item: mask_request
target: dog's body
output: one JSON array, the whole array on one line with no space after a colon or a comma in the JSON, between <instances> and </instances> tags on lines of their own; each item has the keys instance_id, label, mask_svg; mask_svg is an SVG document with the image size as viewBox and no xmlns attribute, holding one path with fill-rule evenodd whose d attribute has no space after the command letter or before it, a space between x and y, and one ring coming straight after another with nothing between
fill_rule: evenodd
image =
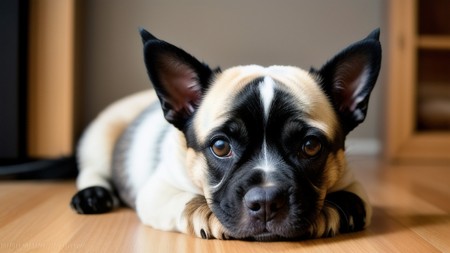
<instances>
[{"instance_id":1,"label":"dog's body","mask_svg":"<svg viewBox=\"0 0 450 253\"><path fill-rule=\"evenodd\" d=\"M91 125L84 135L79 147L80 174L77 181L79 191L72 200L72 207L80 213L100 213L112 210L118 203L117 192L123 202L136 210L142 222L155 228L193 234L202 238L271 240L331 236L337 233L361 230L370 223L371 209L364 191L347 166L344 153L345 136L365 118L369 96L379 72L381 56L381 50L378 40L379 32L375 31L365 39L345 49L319 70L306 71L293 67L274 66L266 68L254 65L234 67L222 72L212 70L182 50L161 40L142 29L146 65L156 92L144 92L117 102L104 111Z\"/></svg>"}]
</instances>

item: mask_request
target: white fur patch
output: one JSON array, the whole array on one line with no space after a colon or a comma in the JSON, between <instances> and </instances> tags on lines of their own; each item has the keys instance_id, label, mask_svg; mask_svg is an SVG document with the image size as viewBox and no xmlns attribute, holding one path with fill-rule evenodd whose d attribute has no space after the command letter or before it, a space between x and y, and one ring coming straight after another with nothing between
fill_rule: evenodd
<instances>
[{"instance_id":1,"label":"white fur patch","mask_svg":"<svg viewBox=\"0 0 450 253\"><path fill-rule=\"evenodd\" d=\"M274 93L275 83L273 79L269 77L265 77L263 82L259 83L259 88L263 104L265 117L266 121L267 121L269 114L271 105L274 97Z\"/></svg>"},{"instance_id":2,"label":"white fur patch","mask_svg":"<svg viewBox=\"0 0 450 253\"><path fill-rule=\"evenodd\" d=\"M266 76L263 81L259 84L259 88L263 104L265 123L266 125L269 117L270 108L272 104L274 97L275 81L270 77ZM267 143L265 138L263 143L262 151L263 149L262 158L262 163L256 168L263 170L267 174L274 170L274 165L273 167L269 160L269 155L267 149Z\"/></svg>"},{"instance_id":3,"label":"white fur patch","mask_svg":"<svg viewBox=\"0 0 450 253\"><path fill-rule=\"evenodd\" d=\"M111 164L113 149L116 142L124 130L135 118L141 112L153 101L157 99L153 91L145 91L122 99L112 104L103 111L99 115L89 126L83 135L79 145L77 155L80 171L77 180L77 187L79 190L94 186L101 186L112 190L110 183L111 173Z\"/></svg>"},{"instance_id":4,"label":"white fur patch","mask_svg":"<svg viewBox=\"0 0 450 253\"><path fill-rule=\"evenodd\" d=\"M128 183L133 192L137 193L142 186L153 172L158 162L155 158L155 154L160 152L159 147L160 143L156 143L156 140L160 139L160 135L167 131L168 124L159 110L154 110L158 113L153 113L149 115L138 125L133 137L130 147L126 155L126 171L130 180Z\"/></svg>"},{"instance_id":5,"label":"white fur patch","mask_svg":"<svg viewBox=\"0 0 450 253\"><path fill-rule=\"evenodd\" d=\"M257 167L254 169L259 169L263 171L267 174L268 174L276 169L273 163L270 158L269 154L267 150L267 144L265 139L264 138L262 150L261 164Z\"/></svg>"},{"instance_id":6,"label":"white fur patch","mask_svg":"<svg viewBox=\"0 0 450 253\"><path fill-rule=\"evenodd\" d=\"M170 127L166 120L164 119L163 114L157 110L153 113L148 115L143 122L139 124L131 144L132 144L127 155L126 170L129 174L129 186L137 193L148 180L151 175L160 171L164 171L163 176L167 183L175 188L188 192L198 194L202 192L188 179L187 169L185 165L185 160L186 154L185 145L180 137L181 133L176 128Z\"/></svg>"}]
</instances>

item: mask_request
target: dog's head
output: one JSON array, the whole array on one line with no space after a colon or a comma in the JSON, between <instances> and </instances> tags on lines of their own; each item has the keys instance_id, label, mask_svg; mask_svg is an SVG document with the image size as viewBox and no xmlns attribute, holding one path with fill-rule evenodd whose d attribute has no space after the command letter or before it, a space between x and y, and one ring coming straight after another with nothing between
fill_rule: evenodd
<instances>
[{"instance_id":1,"label":"dog's head","mask_svg":"<svg viewBox=\"0 0 450 253\"><path fill-rule=\"evenodd\" d=\"M144 47L145 64L158 96L166 119L185 134L187 148L187 165L191 179L203 191L209 206L232 237L240 238L270 239L275 238L292 238L302 236L321 210L327 191L336 185L345 172L344 143L346 135L365 119L369 97L379 73L381 57L378 29L366 38L349 46L335 56L319 70L306 71L295 67L273 66L266 68L257 65L233 67L224 71L213 70L181 49L156 38L145 30L141 30Z\"/></svg>"}]
</instances>

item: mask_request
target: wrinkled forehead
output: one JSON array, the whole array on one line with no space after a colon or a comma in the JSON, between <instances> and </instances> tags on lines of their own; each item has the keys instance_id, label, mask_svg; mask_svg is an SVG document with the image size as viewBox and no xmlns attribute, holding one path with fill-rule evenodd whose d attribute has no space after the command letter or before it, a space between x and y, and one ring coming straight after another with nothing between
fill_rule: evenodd
<instances>
[{"instance_id":1,"label":"wrinkled forehead","mask_svg":"<svg viewBox=\"0 0 450 253\"><path fill-rule=\"evenodd\" d=\"M249 66L241 66L228 69L218 76L207 93L194 118L194 130L198 141L204 143L212 130L222 125L226 122L230 120L233 115L229 112L235 107L237 102L245 89L252 85L259 91L252 94L260 101L260 107L254 113L268 113L274 100L279 100L287 99L280 94L289 94L289 106L294 106L297 112L301 112L302 121L321 130L325 133L330 140L334 140L337 123L337 119L332 107L326 96L321 90L316 81L308 72L295 67L279 66L273 66L266 68L255 65Z\"/></svg>"}]
</instances>

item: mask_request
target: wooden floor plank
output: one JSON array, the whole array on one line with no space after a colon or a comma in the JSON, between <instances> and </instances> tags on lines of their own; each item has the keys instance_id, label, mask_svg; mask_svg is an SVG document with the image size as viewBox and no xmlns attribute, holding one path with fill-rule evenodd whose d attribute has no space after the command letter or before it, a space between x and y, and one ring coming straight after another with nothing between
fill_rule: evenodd
<instances>
[{"instance_id":1,"label":"wooden floor plank","mask_svg":"<svg viewBox=\"0 0 450 253\"><path fill-rule=\"evenodd\" d=\"M356 175L365 185L374 208L374 215L371 226L366 231L338 236L333 238L295 242L259 242L202 240L178 233L158 231L142 225L133 211L125 208L104 215L84 216L75 214L69 207L68 203L75 190L74 181L56 182L16 181L0 181L0 252L251 252L380 252L450 252L450 165L435 166L421 165L400 166L386 165L372 158L355 157L350 163L355 169Z\"/></svg>"}]
</instances>

